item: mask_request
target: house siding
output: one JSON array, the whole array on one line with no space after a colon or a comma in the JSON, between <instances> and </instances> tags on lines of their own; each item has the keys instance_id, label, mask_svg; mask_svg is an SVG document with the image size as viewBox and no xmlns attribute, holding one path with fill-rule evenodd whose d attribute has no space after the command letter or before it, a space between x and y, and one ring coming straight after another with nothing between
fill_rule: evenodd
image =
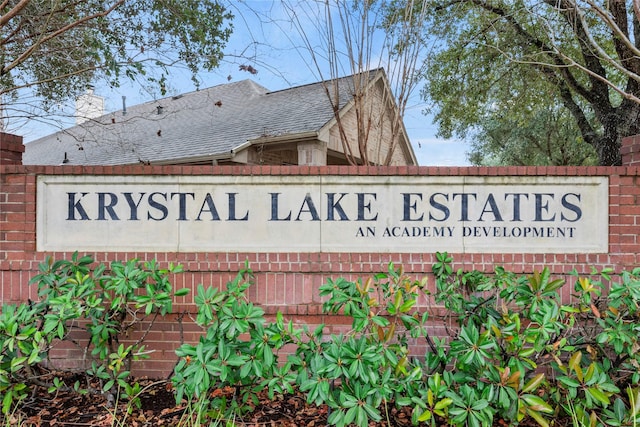
<instances>
[{"instance_id":1,"label":"house siding","mask_svg":"<svg viewBox=\"0 0 640 427\"><path fill-rule=\"evenodd\" d=\"M386 92L381 89L383 83L380 79L372 89L373 95L368 97L362 108L365 119L365 126L368 127L367 150L369 161L375 164L383 164L391 147L391 143L393 112L390 99L386 96ZM358 126L356 110L353 106L341 118L341 122L352 153L359 158L358 137ZM403 142L398 140L389 166L397 166L412 165L412 159L406 155L402 148ZM337 124L330 129L329 149L343 152L340 129ZM403 138L403 134L399 134L398 138Z\"/></svg>"}]
</instances>

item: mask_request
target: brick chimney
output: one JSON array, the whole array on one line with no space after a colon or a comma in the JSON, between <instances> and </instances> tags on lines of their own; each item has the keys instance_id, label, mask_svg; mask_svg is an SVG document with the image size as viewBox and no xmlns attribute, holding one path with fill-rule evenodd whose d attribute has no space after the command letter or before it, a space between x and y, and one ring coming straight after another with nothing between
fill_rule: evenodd
<instances>
[{"instance_id":1,"label":"brick chimney","mask_svg":"<svg viewBox=\"0 0 640 427\"><path fill-rule=\"evenodd\" d=\"M23 144L23 137L11 134L0 132L0 165L22 165L22 155L25 151L25 147Z\"/></svg>"},{"instance_id":2,"label":"brick chimney","mask_svg":"<svg viewBox=\"0 0 640 427\"><path fill-rule=\"evenodd\" d=\"M628 137L622 139L621 151L622 165L625 166L640 166L640 135L636 135Z\"/></svg>"}]
</instances>

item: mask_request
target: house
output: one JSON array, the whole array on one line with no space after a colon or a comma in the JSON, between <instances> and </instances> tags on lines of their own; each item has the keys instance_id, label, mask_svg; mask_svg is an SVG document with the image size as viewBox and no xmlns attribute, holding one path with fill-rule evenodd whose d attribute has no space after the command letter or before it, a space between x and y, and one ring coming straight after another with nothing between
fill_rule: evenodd
<instances>
[{"instance_id":1,"label":"house","mask_svg":"<svg viewBox=\"0 0 640 427\"><path fill-rule=\"evenodd\" d=\"M417 161L401 120L393 138L392 123L396 107L383 69L272 92L249 79L147 102L86 120L78 120L77 125L26 144L23 163L35 165L112 165L143 164L166 165L234 164L315 165L367 164L416 165ZM366 160L362 159L358 146L357 127L367 131ZM357 114L355 92L364 94ZM359 125L356 116L365 118ZM339 101L330 103L329 96ZM356 86L366 90L355 91ZM387 158L391 146L393 151Z\"/></svg>"}]
</instances>

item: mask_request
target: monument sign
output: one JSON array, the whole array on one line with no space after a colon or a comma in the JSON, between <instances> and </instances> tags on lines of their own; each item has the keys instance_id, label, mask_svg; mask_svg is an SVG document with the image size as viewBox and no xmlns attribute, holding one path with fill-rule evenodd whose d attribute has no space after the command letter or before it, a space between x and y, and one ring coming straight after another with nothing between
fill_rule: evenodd
<instances>
[{"instance_id":1,"label":"monument sign","mask_svg":"<svg viewBox=\"0 0 640 427\"><path fill-rule=\"evenodd\" d=\"M39 251L71 251L234 252L381 252L406 253L444 251L460 253L575 253L608 252L608 177L443 176L145 176L39 175L38 180L37 246Z\"/></svg>"}]
</instances>

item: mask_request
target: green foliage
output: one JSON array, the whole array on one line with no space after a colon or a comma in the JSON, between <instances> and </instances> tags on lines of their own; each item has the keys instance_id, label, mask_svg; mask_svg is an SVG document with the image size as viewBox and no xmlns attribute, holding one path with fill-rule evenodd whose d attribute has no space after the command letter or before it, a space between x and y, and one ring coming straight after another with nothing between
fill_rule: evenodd
<instances>
[{"instance_id":1,"label":"green foliage","mask_svg":"<svg viewBox=\"0 0 640 427\"><path fill-rule=\"evenodd\" d=\"M427 313L421 313L417 307L418 296L425 290L426 280L416 281L404 274L402 268L396 269L391 263L386 273L378 274L364 281L329 280L320 287L320 295L328 297L322 308L325 313L348 316L352 319L351 330L347 335L334 336L329 340L318 341L318 333L310 346L301 343L296 354L297 365L307 367L299 380L300 390L308 392L307 402L326 403L332 410L328 420L330 424L342 426L354 423L359 426L367 426L370 421L379 421L382 417L380 407L400 396L402 391L411 378L419 374L419 365L409 358L409 343L421 338L430 340L426 332Z\"/></svg>"},{"instance_id":2,"label":"green foliage","mask_svg":"<svg viewBox=\"0 0 640 427\"><path fill-rule=\"evenodd\" d=\"M401 386L399 381L408 381L415 366L409 359L408 340L424 336L427 314L419 315L415 307L419 293L425 283L415 282L391 265L388 272L363 282L350 282L343 279L330 280L320 288L320 295L329 297L323 307L325 314L350 316L353 328L348 334L324 337L322 324L312 332L305 328L295 328L291 322L285 323L281 314L277 314L275 323L266 324L262 310L246 301L245 291L250 284L250 270L241 271L224 291L200 286L195 300L198 307L197 322L207 330L196 345L185 344L176 351L180 359L172 379L178 401L195 398L199 405L219 409L226 420L233 414L243 414L256 400L256 394L267 387L268 394L293 392L295 386L307 393L308 403L327 404L332 411L328 422L341 427L353 423L361 426L383 419L379 407L393 398ZM231 403L224 397L209 398L213 389L232 387L237 390ZM284 344L293 344L297 351L281 364L277 354Z\"/></svg>"},{"instance_id":3,"label":"green foliage","mask_svg":"<svg viewBox=\"0 0 640 427\"><path fill-rule=\"evenodd\" d=\"M204 330L196 344L183 344L176 352L179 357L172 379L178 404L186 400L185 418L193 424L229 422L251 410L264 390L271 396L304 391L308 403L329 406L328 424L365 426L385 419L390 405L409 408L414 425L488 426L498 418L513 426L530 419L545 427L555 418L570 418L575 425L604 426L636 426L640 420L640 268L617 275L608 270L572 277L573 289L546 269L523 278L497 267L492 274L454 269L450 254L437 252L432 270L435 281L431 288L390 263L386 272L363 280L329 279L319 289L325 316L344 316L351 324L343 334L325 335L324 324L310 330L305 326L299 328L278 313L272 323L266 321L264 311L250 302L246 293L252 283L252 272L246 267L223 289L198 287L196 321ZM69 339L71 330L82 320L90 337L87 350L94 357L87 373L101 381L101 390L128 401L130 411L143 389L129 382L129 361L145 354L142 339L128 346L117 341L131 323L170 312L172 297L185 291L172 292L167 275L180 271L180 266L162 270L155 263L113 262L109 270L75 254L71 261L47 261L40 266L41 272L32 281L38 284L39 302L4 307L0 316L0 387L3 413L8 415L27 394L32 368L44 359L54 340ZM440 340L429 335L430 327L442 325L449 336ZM424 358L410 357L413 345L426 347ZM56 378L50 386L52 392L66 385ZM288 350L286 360L280 356L286 344ZM447 310L431 311L434 303ZM221 389L233 390L233 395L217 392Z\"/></svg>"},{"instance_id":4,"label":"green foliage","mask_svg":"<svg viewBox=\"0 0 640 427\"><path fill-rule=\"evenodd\" d=\"M179 402L184 398L204 417L228 420L249 410L257 393L266 388L269 394L293 392L295 386L306 395L308 404L326 404L330 409L328 424L365 426L383 420L390 404L411 409L413 424L469 426L488 426L498 418L514 425L529 419L548 427L554 417L573 417L575 424L636 426L639 409L638 300L640 289L640 269L614 276L607 270L585 277L576 277L572 304L563 302L559 290L568 290L564 281L553 278L548 268L521 278L498 267L492 275L453 269L451 255L437 252L434 266L435 292L429 291L426 280L417 281L390 263L387 271L364 280L329 279L319 289L325 315L344 316L352 321L347 332L325 336L323 324L312 331L285 323L280 313L273 324L266 324L262 311L247 301L245 292L250 284L250 271L244 269L223 291L199 286L197 322L207 331L196 345L184 345L177 351L180 358L173 380ZM443 323L449 335L446 340L430 337L427 326L434 326ZM236 392L232 401L214 395L213 390L232 386ZM427 347L424 358L410 358L410 345L422 345ZM443 317L428 315L432 301L448 309ZM285 343L296 350L283 361L277 356ZM610 282L608 294L599 279Z\"/></svg>"},{"instance_id":5,"label":"green foliage","mask_svg":"<svg viewBox=\"0 0 640 427\"><path fill-rule=\"evenodd\" d=\"M42 360L44 355L41 348L47 344L41 333L33 325L33 319L36 312L24 304L19 306L11 305L3 306L0 321L0 391L3 395L2 404L2 413L7 414L11 412L13 404L17 403L26 397L29 392L25 382L16 378L25 366L30 366Z\"/></svg>"},{"instance_id":6,"label":"green foliage","mask_svg":"<svg viewBox=\"0 0 640 427\"><path fill-rule=\"evenodd\" d=\"M34 86L36 95L45 101L45 108L80 94L91 84L102 78L111 86L118 86L123 78L142 81L158 87L163 95L167 72L176 62L189 69L194 77L199 69L214 69L222 57L222 50L231 33L230 21L233 17L218 0L115 1L107 4L99 0L75 1L57 1L31 0L12 4L3 4L0 14L7 20L2 25L0 76L0 95L12 96L16 103L20 101L17 90ZM12 103L6 103L6 115L25 114L25 105L12 107Z\"/></svg>"},{"instance_id":7,"label":"green foliage","mask_svg":"<svg viewBox=\"0 0 640 427\"><path fill-rule=\"evenodd\" d=\"M454 371L443 371L444 378L450 377L447 396L454 401L448 413L451 422L457 425L487 425L492 414L516 423L529 416L543 426L550 425L549 416L573 417L575 423L590 425L635 425L638 421L634 395L639 385L638 303L640 284L640 269L623 273L616 279L609 270L594 273L589 277L575 277L573 303L565 303L558 291L568 288L563 280L553 279L547 268L528 277L516 277L498 267L492 276L456 271L446 265L453 260L446 254L438 254L433 269L438 290L435 300L444 303L450 311L445 318L454 319L449 348L444 354L447 366L454 366ZM600 278L609 282L608 293Z\"/></svg>"},{"instance_id":8,"label":"green foliage","mask_svg":"<svg viewBox=\"0 0 640 427\"><path fill-rule=\"evenodd\" d=\"M539 102L524 108L518 103L505 104L500 110L492 109L486 111L470 136L471 148L468 159L475 165L495 166L504 165L548 165L555 166L578 165L598 165L598 156L593 147L585 142L568 111ZM555 96L551 92L550 97Z\"/></svg>"},{"instance_id":9,"label":"green foliage","mask_svg":"<svg viewBox=\"0 0 640 427\"><path fill-rule=\"evenodd\" d=\"M422 28L427 38L437 40L427 62L426 83L422 94L432 108L441 136L467 138L473 142L472 161L479 164L552 165L598 163L602 165L615 165L620 161L619 145L621 137L639 133L637 121L628 122L640 109L637 99L640 91L634 81L638 74L623 59L633 47L635 38L629 22L635 21L633 8L604 6L591 3L572 3L572 8L562 8L551 2L461 1L452 2L438 0L428 2L429 12Z\"/></svg>"},{"instance_id":10,"label":"green foliage","mask_svg":"<svg viewBox=\"0 0 640 427\"><path fill-rule=\"evenodd\" d=\"M133 259L125 263L117 261L112 262L108 271L105 265L95 265L91 257L87 256L80 257L76 252L70 260L55 261L49 256L39 267L40 273L31 279L30 284L37 284L39 299L17 306L11 305L3 306L0 318L0 392L4 394L2 412L6 415L28 392L28 387L35 379L33 368L48 357L48 352L57 341L66 340L71 341L91 356L86 371L89 376L99 379L102 384L100 392L109 393L129 399L136 399L140 386L128 384L130 362L146 356L144 338L157 317L171 312L173 296L186 295L187 289L173 292L168 275L181 272L181 267L170 265L168 269L160 269L155 260L143 263ZM144 320L150 321L146 330L136 342L126 346L118 342L126 333ZM71 333L83 327L88 333L88 342L84 346ZM52 392L64 386L59 379L54 379L54 383L48 386Z\"/></svg>"},{"instance_id":11,"label":"green foliage","mask_svg":"<svg viewBox=\"0 0 640 427\"><path fill-rule=\"evenodd\" d=\"M272 392L292 391L291 384L295 378L286 365L282 368L278 364L278 350L291 340L289 333L294 333L292 323L285 326L280 315L276 323L267 325L264 318L264 311L248 301L245 293L251 282L252 272L248 268L239 272L235 279L228 283L225 291L199 285L195 299L198 310L196 322L207 330L196 345L184 344L176 352L180 358L172 378L178 404L184 397L190 402L195 397L199 409L197 417L213 415L217 417L229 418L234 414L242 414L258 402L257 393L268 386ZM210 397L212 391L232 386L235 390L233 399L229 402L225 395ZM214 409L213 413L202 409Z\"/></svg>"}]
</instances>

